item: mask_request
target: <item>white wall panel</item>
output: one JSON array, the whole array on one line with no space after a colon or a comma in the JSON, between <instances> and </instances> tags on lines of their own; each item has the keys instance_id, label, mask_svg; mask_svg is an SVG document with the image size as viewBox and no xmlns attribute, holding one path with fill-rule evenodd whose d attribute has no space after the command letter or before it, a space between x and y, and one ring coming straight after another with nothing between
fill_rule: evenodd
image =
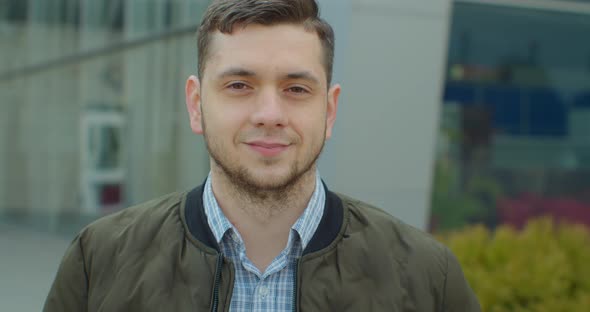
<instances>
[{"instance_id":1,"label":"white wall panel","mask_svg":"<svg viewBox=\"0 0 590 312\"><path fill-rule=\"evenodd\" d=\"M417 1L401 0L393 1L358 0L350 2L351 15L346 37L345 59L336 65L344 67L343 74L336 77L342 83L343 91L335 133L321 161L320 166L325 179L334 190L346 193L376 205L416 227L425 228L428 214L435 141L437 131L439 110L449 22L450 1Z\"/></svg>"}]
</instances>

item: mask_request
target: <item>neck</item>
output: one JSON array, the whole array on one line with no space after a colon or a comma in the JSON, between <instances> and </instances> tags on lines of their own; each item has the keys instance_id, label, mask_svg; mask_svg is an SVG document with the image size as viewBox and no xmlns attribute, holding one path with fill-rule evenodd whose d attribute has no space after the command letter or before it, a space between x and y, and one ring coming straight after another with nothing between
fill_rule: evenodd
<instances>
[{"instance_id":1,"label":"neck","mask_svg":"<svg viewBox=\"0 0 590 312\"><path fill-rule=\"evenodd\" d=\"M241 223L251 223L259 229L279 224L288 230L305 209L316 187L316 171L314 166L293 183L287 186L275 189L262 190L258 189L253 193L246 189L244 189L232 182L226 174L219 168L212 166L211 177L212 175L212 188L216 198L223 212L239 231L240 229L237 225Z\"/></svg>"},{"instance_id":2,"label":"neck","mask_svg":"<svg viewBox=\"0 0 590 312\"><path fill-rule=\"evenodd\" d=\"M246 254L262 272L279 253L284 249L287 244L291 228L307 206L316 186L315 166L302 175L293 185L277 190L267 190L261 193L258 189L256 194L251 194L230 181L220 168L212 167L211 174L213 192L218 203L224 214L237 230L243 239L246 247Z\"/></svg>"}]
</instances>

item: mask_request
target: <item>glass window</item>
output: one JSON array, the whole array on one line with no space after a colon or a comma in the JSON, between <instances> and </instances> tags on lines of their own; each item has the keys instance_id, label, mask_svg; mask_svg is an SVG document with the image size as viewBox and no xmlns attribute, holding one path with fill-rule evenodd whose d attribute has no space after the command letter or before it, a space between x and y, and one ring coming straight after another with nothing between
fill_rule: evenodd
<instances>
[{"instance_id":1,"label":"glass window","mask_svg":"<svg viewBox=\"0 0 590 312\"><path fill-rule=\"evenodd\" d=\"M205 149L187 129L180 88L196 66L194 31L207 2L202 0L124 0L85 1L75 0L0 0L0 49L5 57L0 60L0 100L11 105L0 105L0 220L30 220L53 231L63 229L78 229L94 218L173 191L199 184L208 171L208 157ZM15 14L27 19L22 23L11 23L9 17ZM161 33L174 30L165 37Z\"/></svg>"},{"instance_id":2,"label":"glass window","mask_svg":"<svg viewBox=\"0 0 590 312\"><path fill-rule=\"evenodd\" d=\"M22 22L26 21L27 17L28 9L28 1L16 0L11 0L7 1L0 1L0 12L5 12L3 15L8 22Z\"/></svg>"},{"instance_id":3,"label":"glass window","mask_svg":"<svg viewBox=\"0 0 590 312\"><path fill-rule=\"evenodd\" d=\"M550 215L556 218L590 225L590 125L590 20L589 15L478 4L456 3L453 13L447 72L443 102L434 187L433 188L431 229L436 230L447 230L472 222L481 222L493 227L502 223L520 227L530 218L542 215Z\"/></svg>"}]
</instances>

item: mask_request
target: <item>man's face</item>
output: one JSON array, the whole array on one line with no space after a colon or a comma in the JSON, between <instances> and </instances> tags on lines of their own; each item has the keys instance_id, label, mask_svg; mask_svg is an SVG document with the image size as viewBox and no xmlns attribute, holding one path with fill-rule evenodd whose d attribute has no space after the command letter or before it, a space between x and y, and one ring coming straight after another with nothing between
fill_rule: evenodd
<instances>
[{"instance_id":1,"label":"man's face","mask_svg":"<svg viewBox=\"0 0 590 312\"><path fill-rule=\"evenodd\" d=\"M194 76L189 77L186 88L187 103L193 132L204 135L212 162L212 167L217 166L235 183L261 190L269 190L283 188L295 182L299 177L313 169L326 139L330 137L335 119L340 88L337 84L328 90L325 71L322 61L322 45L315 32L308 32L300 25L280 25L272 26L250 25L244 28L238 26L231 34L215 33L212 37L209 57L201 82Z\"/></svg>"}]
</instances>

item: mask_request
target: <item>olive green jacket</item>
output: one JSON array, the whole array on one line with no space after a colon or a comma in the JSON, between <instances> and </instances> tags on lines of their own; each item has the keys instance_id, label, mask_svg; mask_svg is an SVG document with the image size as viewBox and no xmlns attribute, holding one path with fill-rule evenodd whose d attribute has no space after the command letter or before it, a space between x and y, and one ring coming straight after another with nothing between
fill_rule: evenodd
<instances>
[{"instance_id":1,"label":"olive green jacket","mask_svg":"<svg viewBox=\"0 0 590 312\"><path fill-rule=\"evenodd\" d=\"M173 311L178 312L229 311L234 277L234 265L221 255L207 222L202 202L202 186L189 192L172 194L125 210L97 221L83 229L69 247L62 261L44 307L44 312L92 312ZM327 190L325 211L317 230L298 262L295 290L295 311L433 311L471 312L480 311L477 299L465 280L458 261L448 249L424 233L367 204Z\"/></svg>"}]
</instances>

